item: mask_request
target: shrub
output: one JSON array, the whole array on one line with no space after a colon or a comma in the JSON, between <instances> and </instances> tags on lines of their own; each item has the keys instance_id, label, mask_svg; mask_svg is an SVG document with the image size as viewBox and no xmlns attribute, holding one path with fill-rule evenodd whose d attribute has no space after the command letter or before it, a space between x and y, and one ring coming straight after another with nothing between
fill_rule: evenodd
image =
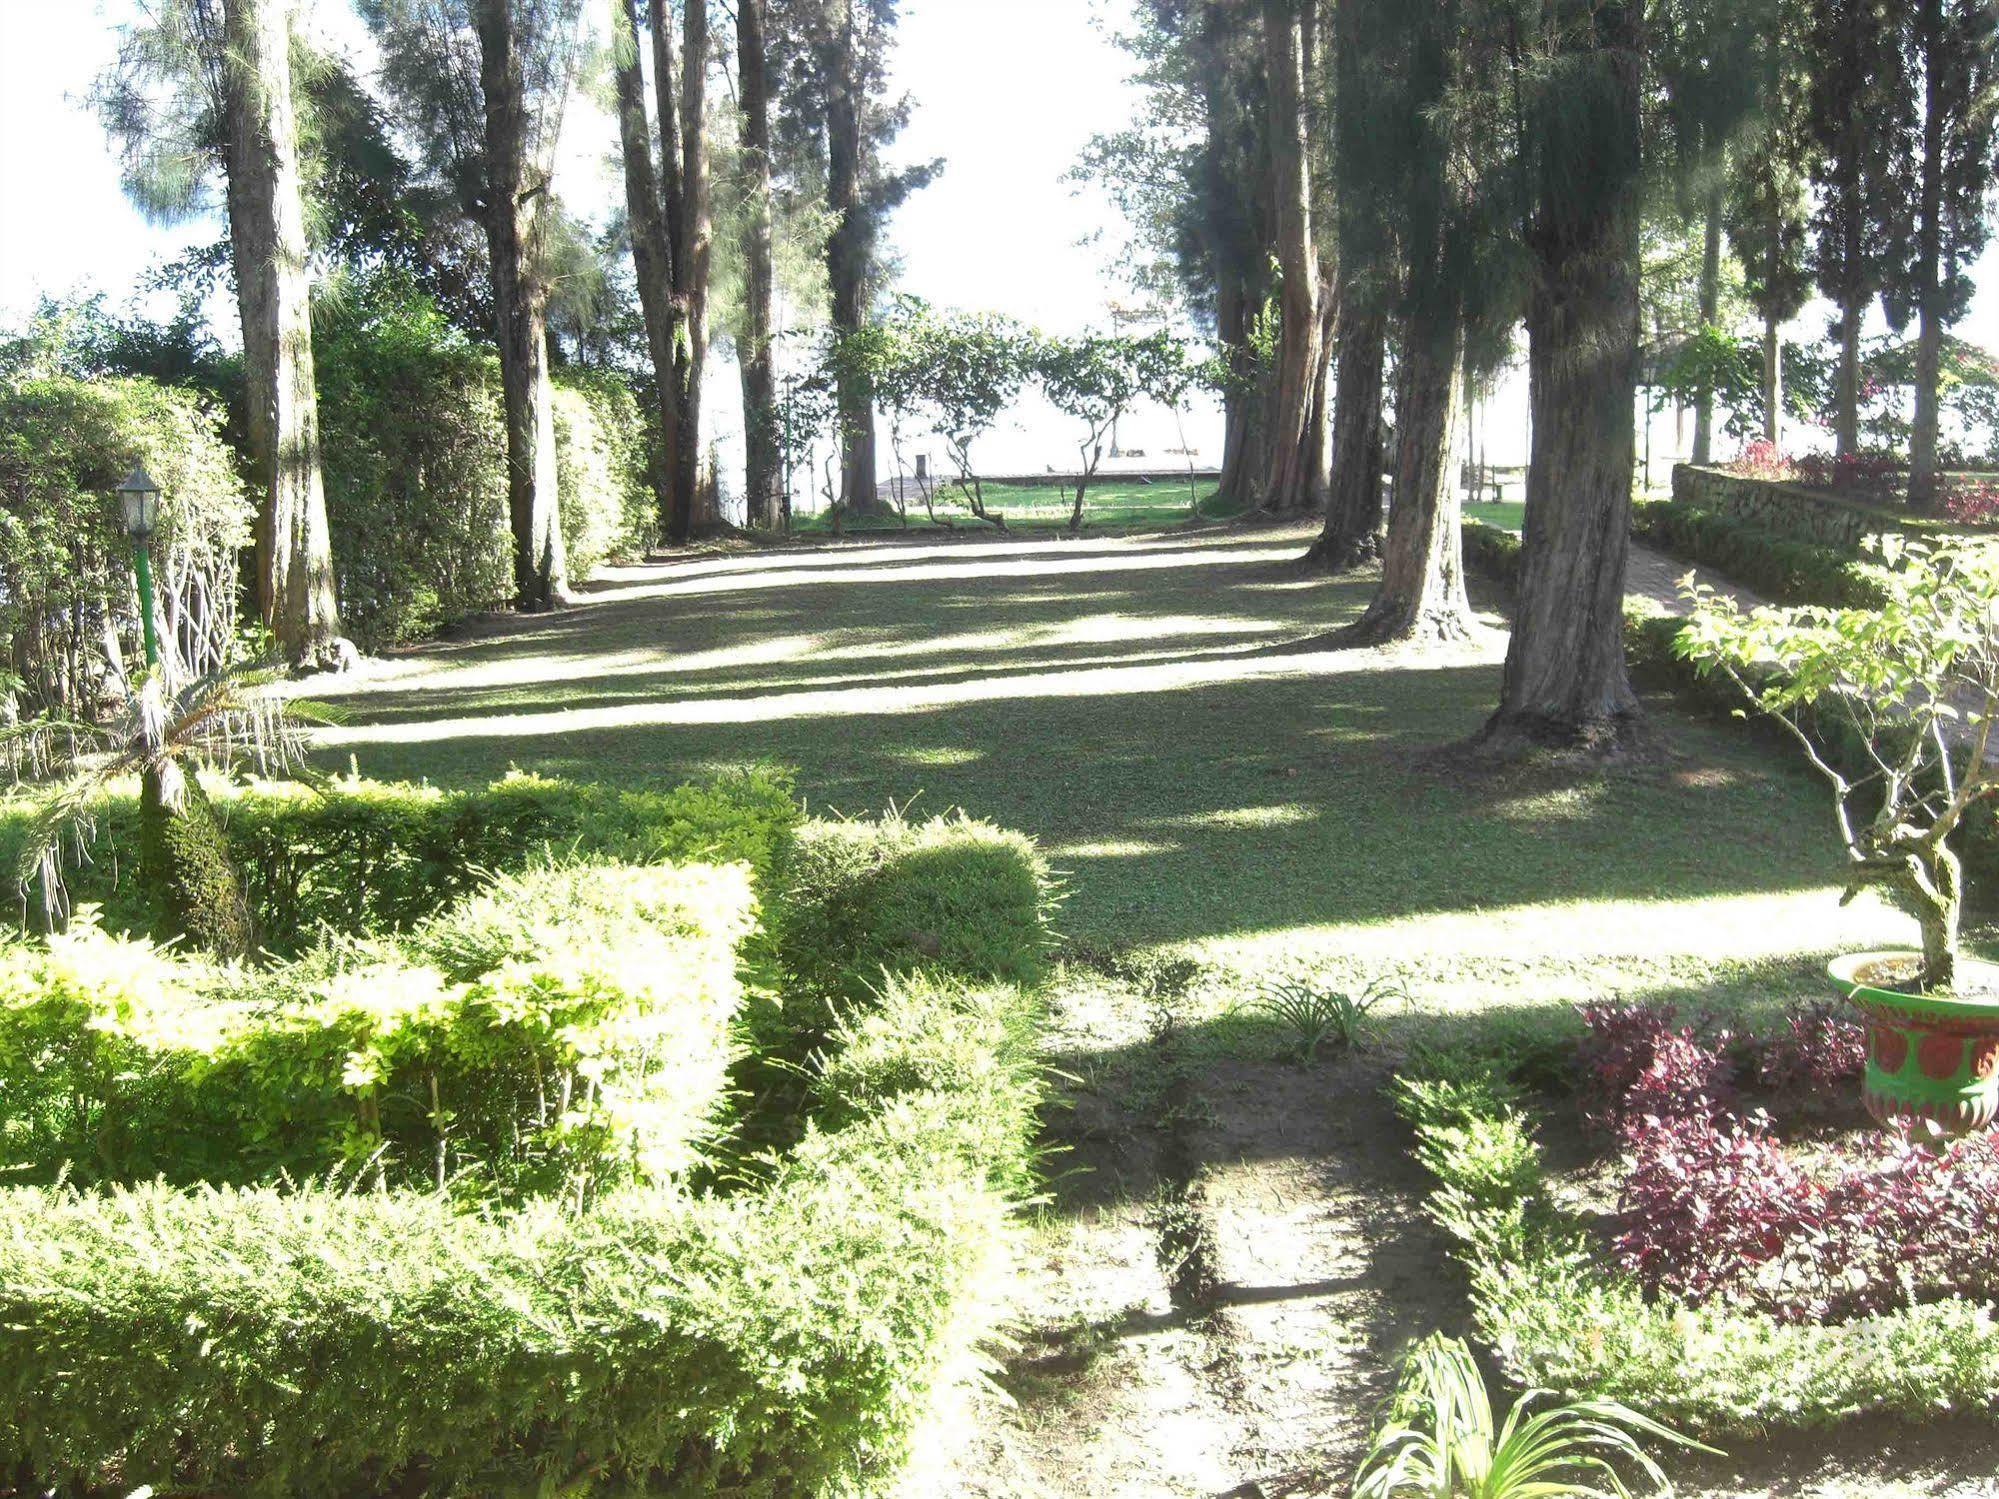
<instances>
[{"instance_id":1,"label":"shrub","mask_svg":"<svg viewBox=\"0 0 1999 1499\"><path fill-rule=\"evenodd\" d=\"M64 718L93 720L109 669L95 638L108 626L117 636L126 660L140 659L139 618L130 576L130 553L112 491L137 462L162 486L160 529L152 547L165 649L195 675L217 666L235 631L236 552L248 543L251 503L222 434L222 418L187 392L140 379L51 376L0 380L0 532L0 639L8 669L0 674L0 695L28 714L51 709Z\"/></svg>"},{"instance_id":2,"label":"shrub","mask_svg":"<svg viewBox=\"0 0 1999 1499\"><path fill-rule=\"evenodd\" d=\"M287 782L211 788L236 867L244 876L260 944L280 954L296 953L326 930L345 933L400 932L474 889L486 871L522 869L546 851L621 862L746 862L766 887L774 888L800 816L787 773L755 767L664 790L619 790L514 773L484 788L462 791L344 778L317 790ZM138 797L134 787L104 797L94 810L98 831L94 863L72 869L67 880L77 900L100 906L108 930L157 935L161 925L137 879ZM0 863L16 869L40 807L22 797L0 803Z\"/></svg>"},{"instance_id":3,"label":"shrub","mask_svg":"<svg viewBox=\"0 0 1999 1499\"><path fill-rule=\"evenodd\" d=\"M1958 1142L1940 1154L1916 1147L1900 1148L1881 1160L1850 1163L1822 1181L1790 1159L1759 1116L1748 1121L1683 1120L1649 1127L1638 1134L1635 1162L1620 1199L1619 1261L1649 1289L1689 1302L1747 1306L1785 1322L1830 1322L1888 1310L1908 1300L1952 1295L1987 1301L1999 1288L1999 1274L1990 1261L1991 1236L1999 1226L1999 1151L1988 1136Z\"/></svg>"},{"instance_id":4,"label":"shrub","mask_svg":"<svg viewBox=\"0 0 1999 1499\"><path fill-rule=\"evenodd\" d=\"M67 1189L0 1192L0 1472L18 1463L44 1484L89 1486L115 1470L122 1486L263 1496L376 1494L413 1483L440 1494L536 1495L553 1484L605 1491L788 1496L875 1487L899 1460L938 1386L971 1368L1000 1311L994 1297L1011 1244L1008 1202L1024 1178L1037 1079L1024 1060L1033 1002L1017 989L916 980L890 985L880 1010L850 1027L814 1087L837 1106L758 1190L725 1197L616 1192L580 1213L533 1201L507 1216L455 1214L436 1195L222 1190L182 1195L154 1185L86 1196ZM969 1036L1007 1050L983 1061L965 1044Z\"/></svg>"},{"instance_id":5,"label":"shrub","mask_svg":"<svg viewBox=\"0 0 1999 1499\"><path fill-rule=\"evenodd\" d=\"M1711 567L1737 582L1787 604L1818 604L1830 607L1875 607L1882 599L1881 591L1850 552L1834 547L1805 542L1724 514L1676 502L1656 502L1633 508L1633 534L1654 547L1689 562Z\"/></svg>"},{"instance_id":6,"label":"shrub","mask_svg":"<svg viewBox=\"0 0 1999 1499\"><path fill-rule=\"evenodd\" d=\"M1669 1005L1604 1002L1581 1007L1586 1030L1577 1052L1579 1104L1587 1126L1604 1133L1623 1134L1646 1118L1671 1119L1709 1116L1734 1095L1726 1032L1706 1034L1682 1021Z\"/></svg>"},{"instance_id":7,"label":"shrub","mask_svg":"<svg viewBox=\"0 0 1999 1499\"><path fill-rule=\"evenodd\" d=\"M568 369L559 376L555 388L554 413L558 450L558 493L565 548L571 577L580 579L604 562L643 555L657 535L658 522L654 496L648 481L647 437L636 399L621 379L598 372Z\"/></svg>"},{"instance_id":8,"label":"shrub","mask_svg":"<svg viewBox=\"0 0 1999 1499\"><path fill-rule=\"evenodd\" d=\"M1782 1030L1774 1036L1756 1040L1758 1080L1766 1087L1812 1095L1835 1093L1864 1074L1866 1047L1865 1030L1845 1004L1830 1000L1793 1005L1786 1013Z\"/></svg>"},{"instance_id":9,"label":"shrub","mask_svg":"<svg viewBox=\"0 0 1999 1499\"><path fill-rule=\"evenodd\" d=\"M1945 475L1941 482L1941 510L1947 518L1956 524L1989 527L1999 522L1999 483L1989 479L1976 479Z\"/></svg>"},{"instance_id":10,"label":"shrub","mask_svg":"<svg viewBox=\"0 0 1999 1499\"><path fill-rule=\"evenodd\" d=\"M1822 454L1807 455L1796 461L1797 476L1800 481L1813 487L1860 493L1869 497L1888 498L1899 486L1907 466L1894 453L1883 450L1868 450L1833 456Z\"/></svg>"},{"instance_id":11,"label":"shrub","mask_svg":"<svg viewBox=\"0 0 1999 1499\"><path fill-rule=\"evenodd\" d=\"M736 951L752 925L755 906L745 868L580 866L499 879L488 891L420 927L403 943L315 954L296 966L225 973L164 962L152 948L83 930L45 945L15 941L4 950L0 1050L9 1163L47 1181L63 1170L90 1182L164 1176L179 1183L311 1178L337 1168L489 1198L530 1192L586 1195L623 1180L662 1182L689 1171L716 1121L731 1056L729 1026L742 998Z\"/></svg>"},{"instance_id":12,"label":"shrub","mask_svg":"<svg viewBox=\"0 0 1999 1499\"><path fill-rule=\"evenodd\" d=\"M1745 443L1738 456L1725 466L1726 471L1739 476L1769 481L1787 480L1793 476L1796 466L1793 460L1784 454L1776 444L1766 439L1758 439Z\"/></svg>"},{"instance_id":13,"label":"shrub","mask_svg":"<svg viewBox=\"0 0 1999 1499\"><path fill-rule=\"evenodd\" d=\"M807 1036L821 1034L851 1007L871 1004L884 979L921 969L1032 988L1043 975L1053 888L1047 865L1030 839L957 814L916 823L893 813L875 822L814 822L800 829L790 863L779 933L779 963L786 977L787 1026Z\"/></svg>"},{"instance_id":14,"label":"shrub","mask_svg":"<svg viewBox=\"0 0 1999 1499\"><path fill-rule=\"evenodd\" d=\"M1476 520L1465 520L1461 526L1466 568L1510 588L1518 584L1522 539L1517 533Z\"/></svg>"}]
</instances>

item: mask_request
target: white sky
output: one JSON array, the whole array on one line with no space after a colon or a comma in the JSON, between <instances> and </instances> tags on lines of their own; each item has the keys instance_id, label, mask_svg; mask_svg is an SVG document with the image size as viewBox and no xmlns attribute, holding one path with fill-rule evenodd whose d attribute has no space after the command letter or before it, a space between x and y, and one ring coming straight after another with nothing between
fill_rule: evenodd
<instances>
[{"instance_id":1,"label":"white sky","mask_svg":"<svg viewBox=\"0 0 1999 1499\"><path fill-rule=\"evenodd\" d=\"M1107 204L1063 179L1091 134L1125 125L1146 101L1124 82L1130 63L1107 33L1128 15L1130 0L906 0L898 53L899 81L916 99L915 116L896 153L908 159L946 158L944 177L902 209L888 236L901 262L903 287L943 306L997 309L1058 332L1104 324L1112 301L1127 295L1109 269L1120 228ZM119 304L149 267L217 234L215 221L166 228L150 225L124 200L112 151L84 101L92 81L113 56L116 24L132 15L137 0L0 0L0 324L18 321L41 295L100 288ZM570 113L558 188L582 212L602 212L616 200L613 123L579 99ZM1046 412L1031 408L994 440L1000 465L1026 469L1067 462L1067 430ZM1981 264L1981 294L1959 335L1989 346L1999 345L1999 258ZM361 29L345 0L307 0L313 21L340 45L364 47ZM1141 420L1125 438L1156 453L1175 442L1171 421ZM1800 336L1817 336L1824 312L1816 309L1800 322ZM1213 441L1212 416L1195 422L1196 443ZM1496 441L1519 425L1503 416L1492 423ZM1102 230L1107 243L1085 243Z\"/></svg>"}]
</instances>

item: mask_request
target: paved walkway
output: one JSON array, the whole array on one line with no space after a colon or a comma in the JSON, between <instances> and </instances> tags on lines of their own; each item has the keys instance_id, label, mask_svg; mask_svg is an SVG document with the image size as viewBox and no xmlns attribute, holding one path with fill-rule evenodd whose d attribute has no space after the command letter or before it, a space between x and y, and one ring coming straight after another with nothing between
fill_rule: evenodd
<instances>
[{"instance_id":1,"label":"paved walkway","mask_svg":"<svg viewBox=\"0 0 1999 1499\"><path fill-rule=\"evenodd\" d=\"M1701 582L1746 608L1762 606L1771 602L1757 593L1725 578L1710 568L1696 566L1634 541L1631 545L1627 573L1627 591L1630 596L1645 598L1675 613L1686 613L1687 605L1681 589L1682 582L1690 572Z\"/></svg>"}]
</instances>

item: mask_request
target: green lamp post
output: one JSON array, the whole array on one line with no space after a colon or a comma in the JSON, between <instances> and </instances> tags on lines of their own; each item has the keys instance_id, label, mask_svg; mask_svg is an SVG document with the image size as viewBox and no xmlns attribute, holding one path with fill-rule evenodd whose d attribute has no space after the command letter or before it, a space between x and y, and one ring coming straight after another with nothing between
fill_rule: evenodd
<instances>
[{"instance_id":1,"label":"green lamp post","mask_svg":"<svg viewBox=\"0 0 1999 1499\"><path fill-rule=\"evenodd\" d=\"M155 619L153 584L148 546L157 526L160 490L141 467L136 467L118 487L117 491L126 530L133 544L146 661L149 669L157 670L160 661Z\"/></svg>"}]
</instances>

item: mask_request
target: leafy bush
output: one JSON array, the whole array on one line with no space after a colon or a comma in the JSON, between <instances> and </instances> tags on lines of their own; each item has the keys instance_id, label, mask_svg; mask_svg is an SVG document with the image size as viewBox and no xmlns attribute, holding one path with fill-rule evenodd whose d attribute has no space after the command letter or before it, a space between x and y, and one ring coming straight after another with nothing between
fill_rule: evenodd
<instances>
[{"instance_id":1,"label":"leafy bush","mask_svg":"<svg viewBox=\"0 0 1999 1499\"><path fill-rule=\"evenodd\" d=\"M0 531L0 639L8 669L0 675L0 694L28 713L51 709L70 719L93 720L111 668L100 643L107 628L120 639L121 655L136 661L141 647L130 552L112 491L137 463L162 486L160 526L153 548L164 649L193 674L218 666L235 630L236 554L248 541L252 505L222 435L222 418L187 392L136 378L79 379L50 375L0 380Z\"/></svg>"},{"instance_id":2,"label":"leafy bush","mask_svg":"<svg viewBox=\"0 0 1999 1499\"><path fill-rule=\"evenodd\" d=\"M1633 533L1651 546L1691 563L1711 567L1739 583L1786 604L1818 604L1833 607L1874 607L1881 601L1882 593L1851 553L1836 547L1804 542L1725 514L1675 502L1656 502L1634 507Z\"/></svg>"},{"instance_id":3,"label":"leafy bush","mask_svg":"<svg viewBox=\"0 0 1999 1499\"><path fill-rule=\"evenodd\" d=\"M777 953L787 982L788 1025L806 1035L822 1033L852 1007L871 1005L884 979L922 969L1032 988L1043 975L1053 887L1046 863L1030 839L957 814L916 823L893 813L877 821L814 822L800 829L790 861Z\"/></svg>"},{"instance_id":4,"label":"leafy bush","mask_svg":"<svg viewBox=\"0 0 1999 1499\"><path fill-rule=\"evenodd\" d=\"M1670 1005L1605 1002L1582 1006L1586 1032L1577 1052L1578 1099L1585 1123L1601 1133L1623 1134L1649 1118L1668 1119L1709 1116L1733 1097L1733 1064L1728 1054L1729 1036L1682 1023Z\"/></svg>"},{"instance_id":5,"label":"leafy bush","mask_svg":"<svg viewBox=\"0 0 1999 1499\"><path fill-rule=\"evenodd\" d=\"M1783 1031L1756 1040L1758 1080L1766 1087L1817 1096L1835 1093L1864 1074L1866 1050L1865 1030L1846 1005L1829 1000L1794 1005L1786 1012Z\"/></svg>"},{"instance_id":6,"label":"leafy bush","mask_svg":"<svg viewBox=\"0 0 1999 1499\"><path fill-rule=\"evenodd\" d=\"M1766 439L1755 439L1744 444L1738 456L1724 467L1727 472L1743 477L1765 480L1787 480L1793 477L1797 467L1796 463L1782 452L1778 445Z\"/></svg>"},{"instance_id":7,"label":"leafy bush","mask_svg":"<svg viewBox=\"0 0 1999 1499\"><path fill-rule=\"evenodd\" d=\"M1522 540L1518 533L1477 520L1464 520L1461 527L1466 569L1510 588L1518 585Z\"/></svg>"},{"instance_id":8,"label":"leafy bush","mask_svg":"<svg viewBox=\"0 0 1999 1499\"><path fill-rule=\"evenodd\" d=\"M375 1494L418 1482L429 1492L532 1496L555 1485L696 1495L849 1493L892 1471L938 1387L973 1367L997 1317L1013 1196L1030 1175L1030 1133L1041 1082L1026 1057L1035 1004L1021 990L916 977L888 984L878 1008L850 1021L812 1086L823 1116L759 1189L725 1197L618 1191L580 1212L532 1200L507 1216L455 1213L435 1194L236 1190L181 1194L154 1185L90 1195L56 1188L0 1193L0 1472L18 1463L42 1484L91 1486L115 1470L122 1486L263 1496Z\"/></svg>"},{"instance_id":9,"label":"leafy bush","mask_svg":"<svg viewBox=\"0 0 1999 1499\"><path fill-rule=\"evenodd\" d=\"M335 1169L488 1197L538 1192L585 1196L618 1181L664 1182L687 1172L716 1121L731 1058L730 1024L742 998L736 951L753 924L755 905L744 866L557 866L510 878L421 926L401 944L344 948L270 971L217 971L165 961L150 945L121 942L86 928L44 944L14 941L0 951L0 1077L7 1165L46 1181L65 1171L84 1181L129 1181L155 1175L186 1184L310 1178Z\"/></svg>"},{"instance_id":10,"label":"leafy bush","mask_svg":"<svg viewBox=\"0 0 1999 1499\"><path fill-rule=\"evenodd\" d=\"M1649 1298L1640 1282L1614 1265L1606 1269L1601 1241L1552 1206L1544 1184L1515 1196L1532 1179L1524 1164L1503 1174L1458 1171L1450 1152L1434 1148L1423 1155L1440 1179L1433 1210L1463 1243L1458 1256L1471 1278L1473 1307L1481 1341L1492 1347L1514 1383L1563 1395L1622 1401L1707 1437L1831 1425L1868 1412L1925 1420L1954 1409L1994 1413L1999 1403L1999 1326L1991 1306L1953 1297L1831 1323L1786 1324L1760 1312L1726 1304L1690 1305L1669 1297ZM1442 1113L1464 1123L1473 1109L1485 1111L1489 1129L1509 1136L1507 1086L1434 1079L1398 1082L1398 1105L1417 1127L1420 1146ZM1666 1128L1693 1133L1703 1127L1697 1119ZM1485 1196L1476 1189L1481 1181L1504 1187ZM1890 1288L1898 1284L1891 1266L1880 1273Z\"/></svg>"},{"instance_id":11,"label":"leafy bush","mask_svg":"<svg viewBox=\"0 0 1999 1499\"><path fill-rule=\"evenodd\" d=\"M1956 524L1986 527L1999 523L1999 481L1945 475L1940 482L1942 513Z\"/></svg>"},{"instance_id":12,"label":"leafy bush","mask_svg":"<svg viewBox=\"0 0 1999 1499\"><path fill-rule=\"evenodd\" d=\"M636 399L621 379L596 371L568 370L559 375L555 386L554 415L558 449L558 496L567 560L572 577L582 578L604 561L642 557L657 535L658 518L647 472L647 435Z\"/></svg>"},{"instance_id":13,"label":"leafy bush","mask_svg":"<svg viewBox=\"0 0 1999 1499\"><path fill-rule=\"evenodd\" d=\"M1795 463L1797 479L1813 487L1858 493L1873 498L1890 498L1900 486L1906 471L1906 464L1891 451L1868 450L1839 455L1812 454L1799 458Z\"/></svg>"},{"instance_id":14,"label":"leafy bush","mask_svg":"<svg viewBox=\"0 0 1999 1499\"><path fill-rule=\"evenodd\" d=\"M1697 1304L1714 1302L1749 1307L1785 1322L1833 1322L1945 1295L1987 1302L1999 1291L1999 1273L1989 1249L1999 1222L1999 1150L1989 1136L1966 1139L1939 1153L1918 1147L1899 1148L1882 1159L1851 1162L1821 1180L1788 1156L1760 1116L1744 1121L1684 1120L1649 1126L1637 1135L1635 1162L1620 1199L1619 1261L1649 1289Z\"/></svg>"},{"instance_id":15,"label":"leafy bush","mask_svg":"<svg viewBox=\"0 0 1999 1499\"><path fill-rule=\"evenodd\" d=\"M757 767L666 790L619 790L514 773L484 788L462 791L344 778L316 790L285 782L210 788L237 868L243 873L261 944L271 951L294 954L328 929L342 933L400 932L474 889L488 871L521 869L546 851L623 862L747 862L773 889L800 815L786 773ZM108 930L156 934L157 916L135 878L140 822L136 787L106 795L93 810L98 829L94 863L70 871L69 882L76 899L100 906ZM31 799L0 801L0 862L15 869L40 809Z\"/></svg>"}]
</instances>

